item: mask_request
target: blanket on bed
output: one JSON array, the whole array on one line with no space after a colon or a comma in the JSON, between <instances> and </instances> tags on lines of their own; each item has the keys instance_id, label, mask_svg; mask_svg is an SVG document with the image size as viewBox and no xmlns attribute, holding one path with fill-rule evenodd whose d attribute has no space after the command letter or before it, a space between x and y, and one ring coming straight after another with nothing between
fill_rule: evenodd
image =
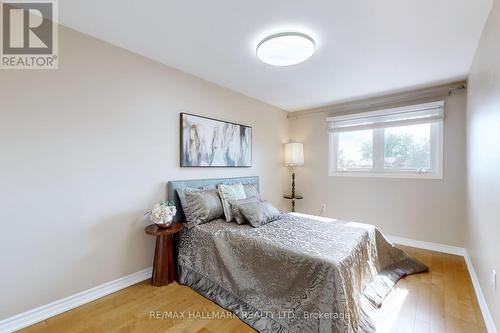
<instances>
[{"instance_id":1,"label":"blanket on bed","mask_svg":"<svg viewBox=\"0 0 500 333\"><path fill-rule=\"evenodd\" d=\"M178 266L179 282L187 285L232 312L260 332L375 332L368 307L378 307L397 281L404 275L425 271L427 267L387 241L379 231L372 225L341 221L297 214L284 214L282 219L257 228L218 220L181 232L179 245Z\"/></svg>"}]
</instances>

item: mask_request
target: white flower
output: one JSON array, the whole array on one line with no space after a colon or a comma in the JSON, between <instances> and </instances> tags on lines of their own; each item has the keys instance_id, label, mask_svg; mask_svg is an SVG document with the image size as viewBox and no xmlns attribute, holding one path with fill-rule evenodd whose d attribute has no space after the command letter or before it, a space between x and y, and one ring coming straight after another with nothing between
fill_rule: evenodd
<instances>
[{"instance_id":1,"label":"white flower","mask_svg":"<svg viewBox=\"0 0 500 333\"><path fill-rule=\"evenodd\" d=\"M177 211L175 206L168 206L168 215L174 216L175 215Z\"/></svg>"},{"instance_id":2,"label":"white flower","mask_svg":"<svg viewBox=\"0 0 500 333\"><path fill-rule=\"evenodd\" d=\"M160 223L166 218L172 217L176 215L177 211L176 207L174 206L169 206L167 202L160 202L162 203L155 204L151 210L149 211L150 219L153 223Z\"/></svg>"},{"instance_id":3,"label":"white flower","mask_svg":"<svg viewBox=\"0 0 500 333\"><path fill-rule=\"evenodd\" d=\"M157 223L163 220L163 218L167 215L167 211L164 204L160 203L154 205L150 213L150 219L155 223Z\"/></svg>"}]
</instances>

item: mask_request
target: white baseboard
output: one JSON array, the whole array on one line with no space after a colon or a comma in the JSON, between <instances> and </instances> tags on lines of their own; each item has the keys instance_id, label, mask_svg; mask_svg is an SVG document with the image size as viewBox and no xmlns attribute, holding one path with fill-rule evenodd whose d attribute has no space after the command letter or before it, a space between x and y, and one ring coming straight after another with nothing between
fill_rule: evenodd
<instances>
[{"instance_id":1,"label":"white baseboard","mask_svg":"<svg viewBox=\"0 0 500 333\"><path fill-rule=\"evenodd\" d=\"M464 257L476 294L478 301L485 323L488 333L497 333L496 327L490 312L483 293L477 276L470 258L466 250Z\"/></svg>"},{"instance_id":2,"label":"white baseboard","mask_svg":"<svg viewBox=\"0 0 500 333\"><path fill-rule=\"evenodd\" d=\"M465 256L466 251L464 248L425 241L403 238L395 236L386 235L386 238L393 243L401 245L423 249L439 252L461 256Z\"/></svg>"},{"instance_id":3,"label":"white baseboard","mask_svg":"<svg viewBox=\"0 0 500 333\"><path fill-rule=\"evenodd\" d=\"M152 268L148 268L143 270L101 285L42 306L11 317L5 319L0 321L0 333L10 333L41 321L61 313L72 309L92 301L150 278L152 274Z\"/></svg>"},{"instance_id":4,"label":"white baseboard","mask_svg":"<svg viewBox=\"0 0 500 333\"><path fill-rule=\"evenodd\" d=\"M436 243L410 239L387 235L386 238L396 244L418 248L455 255L463 256L467 266L473 285L487 330L490 333L497 333L495 325L487 304L475 271L469 256L465 248L458 247Z\"/></svg>"}]
</instances>

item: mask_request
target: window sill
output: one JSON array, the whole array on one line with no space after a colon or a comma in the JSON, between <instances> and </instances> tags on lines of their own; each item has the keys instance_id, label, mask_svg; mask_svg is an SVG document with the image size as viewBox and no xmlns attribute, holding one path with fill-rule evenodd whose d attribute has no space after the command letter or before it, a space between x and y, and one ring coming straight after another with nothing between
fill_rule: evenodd
<instances>
[{"instance_id":1,"label":"window sill","mask_svg":"<svg viewBox=\"0 0 500 333\"><path fill-rule=\"evenodd\" d=\"M443 176L439 174L429 173L409 173L387 172L383 173L369 172L346 171L344 172L330 172L329 176L338 177L349 177L372 178L391 178L414 179L427 179L442 180Z\"/></svg>"}]
</instances>

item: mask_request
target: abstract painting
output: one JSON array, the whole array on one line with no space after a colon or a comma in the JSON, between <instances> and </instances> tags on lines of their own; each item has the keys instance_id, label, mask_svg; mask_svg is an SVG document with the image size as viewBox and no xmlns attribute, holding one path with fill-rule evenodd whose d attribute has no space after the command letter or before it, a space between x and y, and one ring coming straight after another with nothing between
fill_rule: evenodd
<instances>
[{"instance_id":1,"label":"abstract painting","mask_svg":"<svg viewBox=\"0 0 500 333\"><path fill-rule=\"evenodd\" d=\"M251 167L252 163L252 127L190 114L186 113L180 113L180 120L181 146L180 153L181 167Z\"/></svg>"}]
</instances>

